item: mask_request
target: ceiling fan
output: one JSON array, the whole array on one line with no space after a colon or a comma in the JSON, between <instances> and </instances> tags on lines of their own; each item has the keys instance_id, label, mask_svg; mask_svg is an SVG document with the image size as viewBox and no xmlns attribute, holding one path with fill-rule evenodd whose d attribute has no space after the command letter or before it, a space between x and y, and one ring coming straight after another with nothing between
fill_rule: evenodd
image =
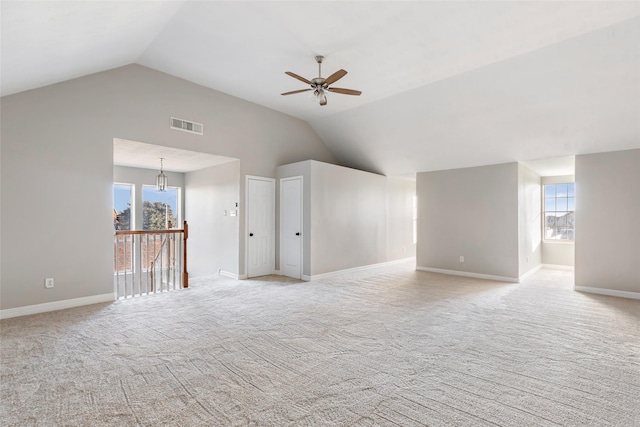
<instances>
[{"instance_id":1,"label":"ceiling fan","mask_svg":"<svg viewBox=\"0 0 640 427\"><path fill-rule=\"evenodd\" d=\"M322 56L316 56L315 59L318 64L319 76L315 78L308 80L292 72L287 71L286 74L303 82L311 86L309 89L302 89L283 93L280 95L288 95L310 91L313 91L312 95L319 103L321 107L327 104L326 91L330 92L342 94L359 96L362 92L357 90L331 87L328 87L346 75L347 71L340 69L325 79L321 77L321 67L324 57Z\"/></svg>"}]
</instances>

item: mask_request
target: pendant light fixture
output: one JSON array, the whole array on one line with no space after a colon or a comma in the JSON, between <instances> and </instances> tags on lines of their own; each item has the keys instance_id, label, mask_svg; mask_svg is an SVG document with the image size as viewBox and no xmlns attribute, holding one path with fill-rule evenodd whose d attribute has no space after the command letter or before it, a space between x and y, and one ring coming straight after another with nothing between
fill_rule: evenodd
<instances>
[{"instance_id":1,"label":"pendant light fixture","mask_svg":"<svg viewBox=\"0 0 640 427\"><path fill-rule=\"evenodd\" d=\"M162 192L166 191L166 189L168 185L168 177L164 174L163 169L163 162L164 158L160 158L161 163L160 172L156 177L156 189L157 191Z\"/></svg>"}]
</instances>

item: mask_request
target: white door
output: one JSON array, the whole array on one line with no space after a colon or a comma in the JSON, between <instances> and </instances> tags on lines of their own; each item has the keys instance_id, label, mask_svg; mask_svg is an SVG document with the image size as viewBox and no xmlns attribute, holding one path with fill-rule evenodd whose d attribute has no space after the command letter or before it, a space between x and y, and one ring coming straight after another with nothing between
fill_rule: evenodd
<instances>
[{"instance_id":1,"label":"white door","mask_svg":"<svg viewBox=\"0 0 640 427\"><path fill-rule=\"evenodd\" d=\"M273 274L275 266L275 180L269 178L253 177L247 177L247 219L246 224L247 246L247 277L253 277Z\"/></svg>"},{"instance_id":2,"label":"white door","mask_svg":"<svg viewBox=\"0 0 640 427\"><path fill-rule=\"evenodd\" d=\"M287 178L280 180L280 273L286 276L301 279L302 273L302 206L303 177L299 176L299 177Z\"/></svg>"}]
</instances>

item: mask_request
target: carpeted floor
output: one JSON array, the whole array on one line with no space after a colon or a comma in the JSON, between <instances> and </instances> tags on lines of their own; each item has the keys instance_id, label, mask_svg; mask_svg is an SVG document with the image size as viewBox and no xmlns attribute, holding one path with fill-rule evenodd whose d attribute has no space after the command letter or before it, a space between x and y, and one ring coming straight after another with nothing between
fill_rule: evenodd
<instances>
[{"instance_id":1,"label":"carpeted floor","mask_svg":"<svg viewBox=\"0 0 640 427\"><path fill-rule=\"evenodd\" d=\"M257 280L237 281L225 278L197 281L188 290L1 321L1 381L0 424L4 426L375 426L583 426L640 426L640 301L577 293L572 290L572 272L543 269L519 285L413 271L409 264L307 283L271 276Z\"/></svg>"}]
</instances>

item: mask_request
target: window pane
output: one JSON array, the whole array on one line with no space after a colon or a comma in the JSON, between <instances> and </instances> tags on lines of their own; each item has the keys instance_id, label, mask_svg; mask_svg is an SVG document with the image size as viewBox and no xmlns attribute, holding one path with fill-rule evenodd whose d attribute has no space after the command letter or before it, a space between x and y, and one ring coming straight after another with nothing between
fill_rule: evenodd
<instances>
[{"instance_id":1,"label":"window pane","mask_svg":"<svg viewBox=\"0 0 640 427\"><path fill-rule=\"evenodd\" d=\"M564 215L559 215L556 219L556 225L561 226L565 226L567 225L567 221L566 214Z\"/></svg>"},{"instance_id":2,"label":"window pane","mask_svg":"<svg viewBox=\"0 0 640 427\"><path fill-rule=\"evenodd\" d=\"M567 197L567 184L556 184L556 197Z\"/></svg>"},{"instance_id":3,"label":"window pane","mask_svg":"<svg viewBox=\"0 0 640 427\"><path fill-rule=\"evenodd\" d=\"M573 212L569 212L567 215L567 226L569 226L573 228L575 227L575 213Z\"/></svg>"},{"instance_id":4,"label":"window pane","mask_svg":"<svg viewBox=\"0 0 640 427\"><path fill-rule=\"evenodd\" d=\"M551 228L555 227L556 223L556 219L555 212L550 212L552 213L546 213L545 218L545 227L550 228Z\"/></svg>"},{"instance_id":5,"label":"window pane","mask_svg":"<svg viewBox=\"0 0 640 427\"><path fill-rule=\"evenodd\" d=\"M556 188L555 190L556 185L554 184L549 184L544 186L544 194L545 198L550 198L555 197L556 193Z\"/></svg>"},{"instance_id":6,"label":"window pane","mask_svg":"<svg viewBox=\"0 0 640 427\"><path fill-rule=\"evenodd\" d=\"M567 203L567 198L559 198L557 199L556 200L556 209L559 211L566 211L567 209L568 201Z\"/></svg>"},{"instance_id":7,"label":"window pane","mask_svg":"<svg viewBox=\"0 0 640 427\"><path fill-rule=\"evenodd\" d=\"M568 238L568 234L567 227L558 227L557 233L558 237L556 238L561 239L566 239Z\"/></svg>"},{"instance_id":8,"label":"window pane","mask_svg":"<svg viewBox=\"0 0 640 427\"><path fill-rule=\"evenodd\" d=\"M567 199L568 201L568 205L567 209L570 211L574 211L575 209L575 201L574 197L571 197Z\"/></svg>"},{"instance_id":9,"label":"window pane","mask_svg":"<svg viewBox=\"0 0 640 427\"><path fill-rule=\"evenodd\" d=\"M548 197L546 200L545 198L545 211L555 211L556 209L556 200L553 198L549 199Z\"/></svg>"},{"instance_id":10,"label":"window pane","mask_svg":"<svg viewBox=\"0 0 640 427\"><path fill-rule=\"evenodd\" d=\"M131 216L132 184L113 184L114 218L114 228L117 230L131 230Z\"/></svg>"},{"instance_id":11,"label":"window pane","mask_svg":"<svg viewBox=\"0 0 640 427\"><path fill-rule=\"evenodd\" d=\"M162 192L158 192L154 186L143 186L143 230L161 230L171 228L176 228L178 223L178 197L179 189L176 187L168 187L166 191Z\"/></svg>"},{"instance_id":12,"label":"window pane","mask_svg":"<svg viewBox=\"0 0 640 427\"><path fill-rule=\"evenodd\" d=\"M575 196L574 191L575 184L573 183L569 183L571 184L567 184L567 189L568 195L569 197L573 197Z\"/></svg>"},{"instance_id":13,"label":"window pane","mask_svg":"<svg viewBox=\"0 0 640 427\"><path fill-rule=\"evenodd\" d=\"M574 240L575 236L575 229L573 228L569 228L567 229L568 235L568 239L570 240Z\"/></svg>"},{"instance_id":14,"label":"window pane","mask_svg":"<svg viewBox=\"0 0 640 427\"><path fill-rule=\"evenodd\" d=\"M553 237L554 232L554 228L552 227L545 227L544 234L544 238L547 239L552 239Z\"/></svg>"}]
</instances>

